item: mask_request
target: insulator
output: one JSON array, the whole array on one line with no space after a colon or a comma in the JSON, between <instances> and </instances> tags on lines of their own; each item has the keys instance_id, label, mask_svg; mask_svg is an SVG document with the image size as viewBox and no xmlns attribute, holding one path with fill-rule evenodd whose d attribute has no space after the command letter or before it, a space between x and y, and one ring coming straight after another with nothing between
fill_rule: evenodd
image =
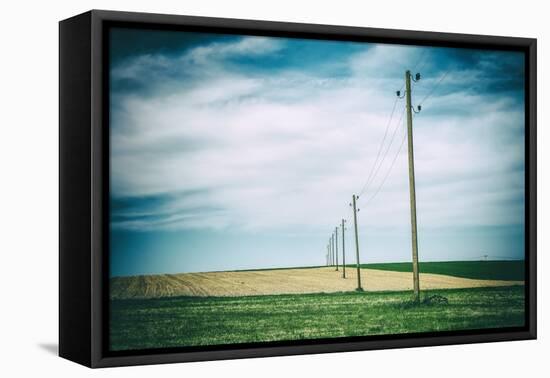
<instances>
[{"instance_id":1,"label":"insulator","mask_svg":"<svg viewBox=\"0 0 550 378\"><path fill-rule=\"evenodd\" d=\"M416 73L416 78L415 78L417 81L421 79L421 77L420 73Z\"/></svg>"}]
</instances>

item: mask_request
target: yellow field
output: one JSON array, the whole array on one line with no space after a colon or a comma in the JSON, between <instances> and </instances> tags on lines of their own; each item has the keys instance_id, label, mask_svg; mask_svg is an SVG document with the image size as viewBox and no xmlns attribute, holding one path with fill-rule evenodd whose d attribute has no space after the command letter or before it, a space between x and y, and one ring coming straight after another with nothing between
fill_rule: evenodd
<instances>
[{"instance_id":1,"label":"yellow field","mask_svg":"<svg viewBox=\"0 0 550 378\"><path fill-rule=\"evenodd\" d=\"M357 287L356 268L346 268L346 279L342 278L341 270L336 272L333 267L324 267L320 268L307 268L249 271L193 273L138 276L112 278L110 284L110 299L147 298L182 296L241 296L275 294L293 294L352 291ZM412 290L412 273L367 269L361 269L362 286L365 291L393 291ZM462 278L444 275L421 273L420 278L421 289L437 289L466 288L523 285L524 281L484 280Z\"/></svg>"}]
</instances>

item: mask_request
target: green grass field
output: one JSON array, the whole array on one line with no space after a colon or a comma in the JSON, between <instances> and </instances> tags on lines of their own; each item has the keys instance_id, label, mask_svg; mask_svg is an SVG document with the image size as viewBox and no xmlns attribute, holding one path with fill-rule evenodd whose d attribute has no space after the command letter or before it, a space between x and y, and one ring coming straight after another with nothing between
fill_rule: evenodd
<instances>
[{"instance_id":1,"label":"green grass field","mask_svg":"<svg viewBox=\"0 0 550 378\"><path fill-rule=\"evenodd\" d=\"M477 279L500 280L524 280L524 276L525 268L524 261L447 261L445 262L419 262L419 269L421 273L428 273L448 275L459 277ZM361 264L361 267L366 268L404 272L412 272L412 263L377 263L375 264Z\"/></svg>"},{"instance_id":2,"label":"green grass field","mask_svg":"<svg viewBox=\"0 0 550 378\"><path fill-rule=\"evenodd\" d=\"M326 294L273 295L240 297L187 297L138 300L111 300L111 312L110 333L112 350L123 350L170 347L308 339L421 332L522 326L524 322L524 289L521 285L509 287L442 290L433 290L422 295L441 295L448 299L448 303L411 305L411 292L353 292Z\"/></svg>"}]
</instances>

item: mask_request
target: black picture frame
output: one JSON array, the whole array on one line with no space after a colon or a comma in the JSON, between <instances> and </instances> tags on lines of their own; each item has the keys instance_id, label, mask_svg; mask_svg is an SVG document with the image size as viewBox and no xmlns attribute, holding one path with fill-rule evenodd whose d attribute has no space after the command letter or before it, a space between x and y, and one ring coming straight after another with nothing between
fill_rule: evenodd
<instances>
[{"instance_id":1,"label":"black picture frame","mask_svg":"<svg viewBox=\"0 0 550 378\"><path fill-rule=\"evenodd\" d=\"M90 367L101 367L303 354L470 343L536 339L536 64L536 39L382 29L355 27L244 20L93 10L62 21L59 25L59 199L59 356ZM108 305L108 204L109 140L107 54L106 31L110 26L129 26L143 28L189 30L228 33L422 45L523 51L525 59L526 190L526 254L525 258L526 326L521 328L361 337L293 342L230 345L222 347L157 349L124 353L109 352L107 347Z\"/></svg>"}]
</instances>

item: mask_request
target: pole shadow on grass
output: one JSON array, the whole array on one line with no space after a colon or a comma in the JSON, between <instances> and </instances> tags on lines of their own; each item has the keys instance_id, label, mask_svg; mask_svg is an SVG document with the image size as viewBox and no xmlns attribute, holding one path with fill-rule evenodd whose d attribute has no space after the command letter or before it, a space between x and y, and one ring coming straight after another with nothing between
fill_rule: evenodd
<instances>
[{"instance_id":1,"label":"pole shadow on grass","mask_svg":"<svg viewBox=\"0 0 550 378\"><path fill-rule=\"evenodd\" d=\"M423 299L416 301L412 299L396 304L399 308L406 309L422 307L440 306L444 306L449 304L448 298L438 294L432 295L425 295Z\"/></svg>"}]
</instances>

